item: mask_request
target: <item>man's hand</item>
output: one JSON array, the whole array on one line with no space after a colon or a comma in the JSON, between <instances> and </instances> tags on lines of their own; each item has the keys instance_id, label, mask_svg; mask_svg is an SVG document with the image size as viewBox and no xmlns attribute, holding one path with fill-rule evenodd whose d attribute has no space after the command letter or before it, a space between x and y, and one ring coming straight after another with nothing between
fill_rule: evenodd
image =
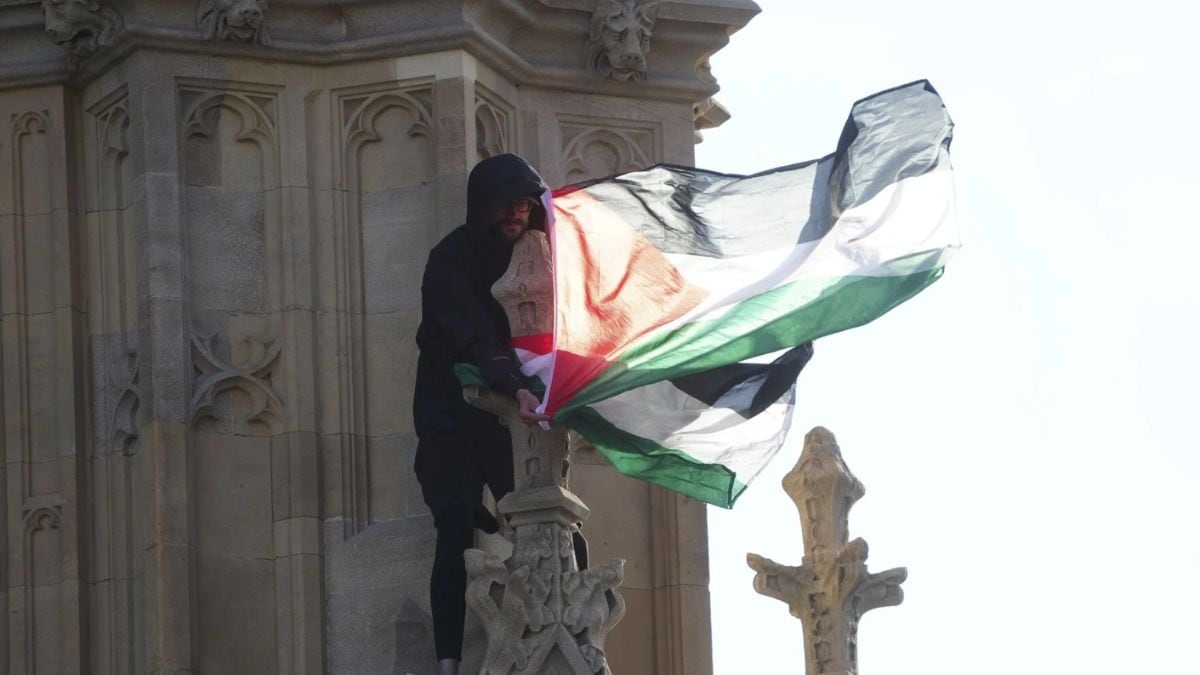
<instances>
[{"instance_id":1,"label":"man's hand","mask_svg":"<svg viewBox=\"0 0 1200 675\"><path fill-rule=\"evenodd\" d=\"M550 420L547 415L537 413L536 409L540 404L539 398L527 389L517 389L516 398L519 408L518 413L520 420L526 424L534 424L540 422Z\"/></svg>"}]
</instances>

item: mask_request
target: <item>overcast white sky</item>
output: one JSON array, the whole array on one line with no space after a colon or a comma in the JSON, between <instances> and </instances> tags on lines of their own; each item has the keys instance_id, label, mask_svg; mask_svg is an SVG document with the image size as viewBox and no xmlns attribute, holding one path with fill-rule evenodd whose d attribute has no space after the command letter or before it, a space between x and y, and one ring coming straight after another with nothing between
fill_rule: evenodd
<instances>
[{"instance_id":1,"label":"overcast white sky","mask_svg":"<svg viewBox=\"0 0 1200 675\"><path fill-rule=\"evenodd\" d=\"M940 91L957 126L953 150L964 246L938 284L871 325L821 340L799 383L797 412L789 444L731 511L709 508L715 666L718 674L803 672L801 628L782 603L754 594L744 555L750 550L785 564L800 564L803 546L795 509L778 484L799 455L803 433L816 424L829 427L868 493L851 512L850 529L871 544L870 569L908 567L904 604L868 613L859 630L862 675L1200 673L1200 332L1200 214L1193 203L1200 194L1200 54L1195 43L1200 14L1193 3L1148 1L1134 3L862 1L757 0L764 11L711 61L732 119L697 147L697 166L729 172L751 172L824 155L833 149L852 101L897 84L928 77Z\"/></svg>"}]
</instances>

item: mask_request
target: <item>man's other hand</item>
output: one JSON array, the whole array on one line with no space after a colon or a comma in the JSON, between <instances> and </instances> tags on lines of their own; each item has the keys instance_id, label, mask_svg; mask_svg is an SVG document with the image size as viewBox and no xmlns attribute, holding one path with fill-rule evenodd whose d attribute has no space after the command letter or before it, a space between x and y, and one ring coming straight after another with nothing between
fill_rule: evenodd
<instances>
[{"instance_id":1,"label":"man's other hand","mask_svg":"<svg viewBox=\"0 0 1200 675\"><path fill-rule=\"evenodd\" d=\"M536 410L540 403L539 398L527 389L517 389L516 398L518 405L518 413L520 420L526 424L534 424L540 422L550 420L547 415L537 413Z\"/></svg>"}]
</instances>

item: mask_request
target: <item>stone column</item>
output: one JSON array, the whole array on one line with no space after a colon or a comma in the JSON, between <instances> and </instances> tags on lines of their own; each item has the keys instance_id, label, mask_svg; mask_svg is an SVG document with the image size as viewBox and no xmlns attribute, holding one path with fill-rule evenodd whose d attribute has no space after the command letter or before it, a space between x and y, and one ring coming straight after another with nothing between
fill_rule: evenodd
<instances>
[{"instance_id":1,"label":"stone column","mask_svg":"<svg viewBox=\"0 0 1200 675\"><path fill-rule=\"evenodd\" d=\"M906 578L906 569L897 568L874 574L866 572L867 544L861 537L848 542L848 513L853 504L864 495L865 489L846 466L833 435L822 427L816 427L806 435L804 449L796 465L783 479L784 489L796 504L802 524L805 553L800 567L785 566L752 553L747 555L747 563L757 572L753 587L760 593L786 602L792 615L803 622L806 675L853 675L857 673L857 627L862 614L874 608L901 604L903 597L900 585Z\"/></svg>"},{"instance_id":2,"label":"stone column","mask_svg":"<svg viewBox=\"0 0 1200 675\"><path fill-rule=\"evenodd\" d=\"M617 589L623 578L624 560L612 560L595 569L578 570L572 538L589 514L587 506L569 490L570 462L566 429L557 426L546 430L519 421L516 402L509 397L471 386L464 392L469 403L496 414L512 433L515 490L500 500L498 508L513 534L513 551L508 561L475 548L465 553L468 575L467 602L481 620L488 640L481 669L482 675L537 674L589 675L610 672L604 649L606 636L624 614L625 604ZM549 334L553 325L553 297L549 247L544 233L531 229L515 244L509 269L493 286L493 293L506 311L514 338Z\"/></svg>"}]
</instances>

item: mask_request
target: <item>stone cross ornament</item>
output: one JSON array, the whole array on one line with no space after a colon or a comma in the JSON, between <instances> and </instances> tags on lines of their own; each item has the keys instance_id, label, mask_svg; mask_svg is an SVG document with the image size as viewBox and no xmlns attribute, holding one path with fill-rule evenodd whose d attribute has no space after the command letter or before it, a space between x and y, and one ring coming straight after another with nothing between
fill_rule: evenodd
<instances>
[{"instance_id":1,"label":"stone cross ornament","mask_svg":"<svg viewBox=\"0 0 1200 675\"><path fill-rule=\"evenodd\" d=\"M467 402L496 414L512 434L515 489L499 501L498 508L513 542L513 553L507 560L477 548L464 554L468 577L467 604L481 620L487 639L481 675L538 675L547 674L592 675L611 672L603 649L608 634L624 614L625 606L618 589L623 580L623 560L611 560L594 569L578 570L572 536L589 515L588 507L569 490L569 454L566 430L558 426L546 430L520 422L514 399L480 387L463 389ZM529 229L514 245L510 266L491 290L506 312L513 338L549 338L553 324L553 290L550 251L544 232Z\"/></svg>"},{"instance_id":2,"label":"stone cross ornament","mask_svg":"<svg viewBox=\"0 0 1200 675\"><path fill-rule=\"evenodd\" d=\"M757 592L787 603L791 614L801 620L804 629L806 675L857 675L857 627L862 614L874 608L901 604L903 596L900 586L907 574L903 567L872 574L868 572L865 562L868 552L867 543L860 538L848 542L848 513L853 504L865 494L864 487L846 466L834 437L828 430L817 426L806 435L804 449L796 465L783 479L784 489L796 505L801 519L805 552L801 566L786 566L752 553L747 556L748 565L756 571L754 587Z\"/></svg>"}]
</instances>

